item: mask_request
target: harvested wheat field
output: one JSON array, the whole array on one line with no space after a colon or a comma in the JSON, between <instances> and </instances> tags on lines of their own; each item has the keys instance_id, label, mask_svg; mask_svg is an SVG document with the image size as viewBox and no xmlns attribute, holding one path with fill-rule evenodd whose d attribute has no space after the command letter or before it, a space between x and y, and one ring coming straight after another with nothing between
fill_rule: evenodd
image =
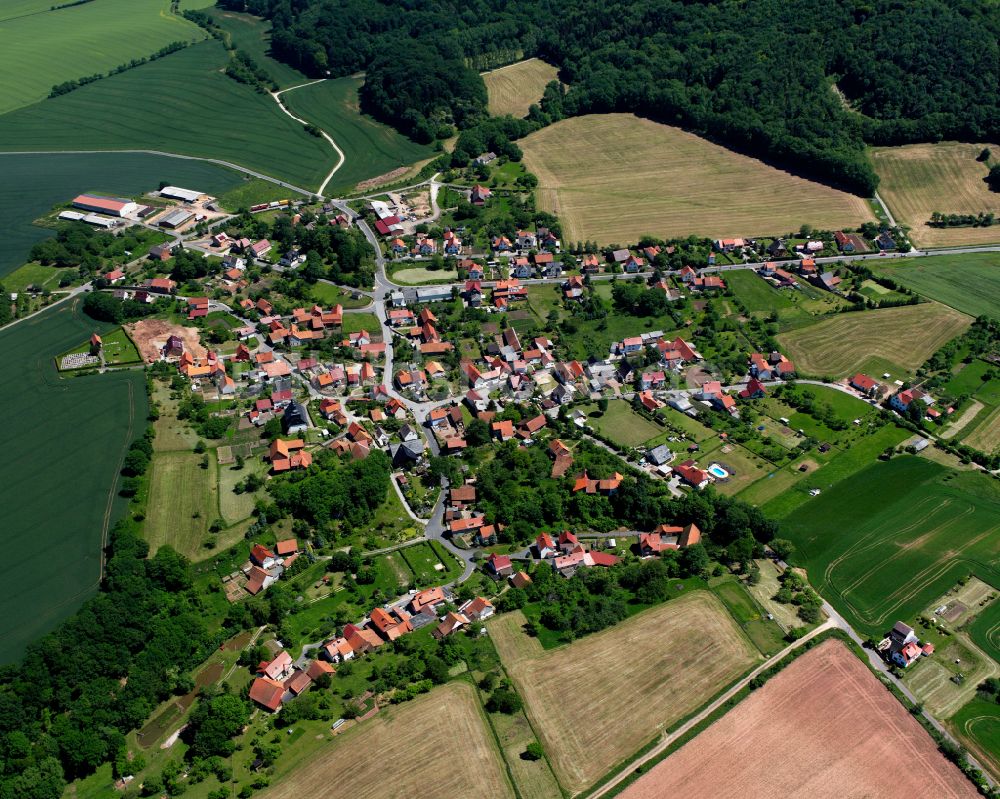
<instances>
[{"instance_id":1,"label":"harvested wheat field","mask_svg":"<svg viewBox=\"0 0 1000 799\"><path fill-rule=\"evenodd\" d=\"M973 214L992 212L1000 216L1000 194L990 191L984 180L989 170L987 164L975 160L985 146L990 149L994 159L1000 156L1000 146L952 142L943 142L871 149L870 154L880 181L879 192L898 222L911 228L910 238L914 243L925 246L973 245L1000 241L1000 227L931 228L926 224L934 211L944 214Z\"/></svg>"},{"instance_id":2,"label":"harvested wheat field","mask_svg":"<svg viewBox=\"0 0 1000 799\"><path fill-rule=\"evenodd\" d=\"M539 206L560 216L565 240L596 240L599 244L628 243L648 234L666 238L693 235L713 237L783 234L806 223L822 230L856 226L874 218L864 199L787 173L678 129L624 113L569 118L536 132L519 142L527 168L539 177Z\"/></svg>"},{"instance_id":3,"label":"harvested wheat field","mask_svg":"<svg viewBox=\"0 0 1000 799\"><path fill-rule=\"evenodd\" d=\"M498 116L508 114L521 119L527 115L530 105L537 103L541 100L546 85L557 78L558 69L537 58L533 58L482 74L488 93L488 110L491 115Z\"/></svg>"},{"instance_id":4,"label":"harvested wheat field","mask_svg":"<svg viewBox=\"0 0 1000 799\"><path fill-rule=\"evenodd\" d=\"M688 799L743 799L747 797L801 797L811 799L895 799L912 796L932 796L936 799L970 799L979 795L970 782L940 752L921 726L842 643L832 640L807 653L714 724L646 774L620 795L622 799L659 799L681 795Z\"/></svg>"},{"instance_id":5,"label":"harvested wheat field","mask_svg":"<svg viewBox=\"0 0 1000 799\"><path fill-rule=\"evenodd\" d=\"M961 442L964 444L989 454L1000 448L1000 408L996 408Z\"/></svg>"},{"instance_id":6,"label":"harvested wheat field","mask_svg":"<svg viewBox=\"0 0 1000 799\"><path fill-rule=\"evenodd\" d=\"M419 797L423 799L501 799L514 796L493 739L489 733L472 686L464 682L452 682L410 702L388 708L340 736L261 794L261 799L299 799L303 797L341 796L356 799L385 799L389 797Z\"/></svg>"},{"instance_id":7,"label":"harvested wheat field","mask_svg":"<svg viewBox=\"0 0 1000 799\"><path fill-rule=\"evenodd\" d=\"M616 764L635 753L663 730L698 708L759 660L758 652L743 635L717 598L705 591L697 591L644 612L609 629L547 652L520 629L525 619L520 613L505 614L487 625L504 665L524 700L525 708L563 787L574 794L593 784Z\"/></svg>"},{"instance_id":8,"label":"harvested wheat field","mask_svg":"<svg viewBox=\"0 0 1000 799\"><path fill-rule=\"evenodd\" d=\"M840 314L800 329L781 334L777 337L800 372L813 375L828 375L840 377L862 371L902 373L911 373L942 345L964 331L971 323L971 318L946 306L932 302L910 306Z\"/></svg>"},{"instance_id":9,"label":"harvested wheat field","mask_svg":"<svg viewBox=\"0 0 1000 799\"><path fill-rule=\"evenodd\" d=\"M190 353L196 359L204 358L207 354L206 349L200 344L199 331L196 327L187 327L174 324L161 319L146 319L123 326L136 345L144 362L153 362L159 359L163 348L168 338L173 335L179 336L183 341L185 351Z\"/></svg>"}]
</instances>

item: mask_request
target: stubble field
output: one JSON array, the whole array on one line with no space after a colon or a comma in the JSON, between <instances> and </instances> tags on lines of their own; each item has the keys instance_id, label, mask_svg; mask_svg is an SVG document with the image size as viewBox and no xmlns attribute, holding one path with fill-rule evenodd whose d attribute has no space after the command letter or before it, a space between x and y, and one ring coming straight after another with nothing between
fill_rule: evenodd
<instances>
[{"instance_id":1,"label":"stubble field","mask_svg":"<svg viewBox=\"0 0 1000 799\"><path fill-rule=\"evenodd\" d=\"M992 212L1000 215L1000 196L990 190L983 180L988 172L988 165L975 159L984 147L990 147L995 159L1000 153L1000 146L952 142L941 142L872 149L871 154L872 162L880 178L879 192L898 222L911 227L910 240L922 246L974 245L1000 241L1000 227L932 228L926 224L934 211L949 214Z\"/></svg>"},{"instance_id":2,"label":"stubble field","mask_svg":"<svg viewBox=\"0 0 1000 799\"><path fill-rule=\"evenodd\" d=\"M648 234L665 238L692 235L714 237L783 234L806 223L820 229L854 227L873 218L864 199L791 175L681 130L627 114L587 115L564 120L534 133L519 142L527 168L537 175L539 207L561 216L565 240L596 240L599 244L628 243Z\"/></svg>"},{"instance_id":3,"label":"stubble field","mask_svg":"<svg viewBox=\"0 0 1000 799\"><path fill-rule=\"evenodd\" d=\"M919 305L839 314L831 318L778 336L778 341L784 346L800 372L815 375L846 376L865 369L875 372L892 371L912 372L942 345L964 331L971 323L971 318L951 308L935 303L925 303Z\"/></svg>"},{"instance_id":4,"label":"stubble field","mask_svg":"<svg viewBox=\"0 0 1000 799\"><path fill-rule=\"evenodd\" d=\"M691 713L761 658L714 595L701 590L644 612L616 626L562 647L547 651L520 629L525 620L520 612L504 614L487 625L503 664L524 700L526 711L546 750L563 787L575 793L593 784L616 764L635 753L661 731Z\"/></svg>"},{"instance_id":5,"label":"stubble field","mask_svg":"<svg viewBox=\"0 0 1000 799\"><path fill-rule=\"evenodd\" d=\"M530 105L540 101L546 85L557 78L558 72L557 68L537 58L533 58L483 74L483 78L488 92L488 109L490 114L497 116L509 114L517 118L522 118L527 115Z\"/></svg>"},{"instance_id":6,"label":"stubble field","mask_svg":"<svg viewBox=\"0 0 1000 799\"><path fill-rule=\"evenodd\" d=\"M273 787L260 794L261 799L298 799L302 797L341 796L359 799L383 799L389 796L428 799L502 799L513 796L495 742L488 731L472 687L465 682L452 682L410 702L383 710L376 716L340 736L325 749L297 767Z\"/></svg>"},{"instance_id":7,"label":"stubble field","mask_svg":"<svg viewBox=\"0 0 1000 799\"><path fill-rule=\"evenodd\" d=\"M969 781L940 752L920 725L851 652L838 642L831 641L802 656L721 719L646 774L621 794L622 799L657 799L682 795L687 799L737 799L769 796L809 799L892 799L923 794L941 799L971 799L978 794Z\"/></svg>"}]
</instances>

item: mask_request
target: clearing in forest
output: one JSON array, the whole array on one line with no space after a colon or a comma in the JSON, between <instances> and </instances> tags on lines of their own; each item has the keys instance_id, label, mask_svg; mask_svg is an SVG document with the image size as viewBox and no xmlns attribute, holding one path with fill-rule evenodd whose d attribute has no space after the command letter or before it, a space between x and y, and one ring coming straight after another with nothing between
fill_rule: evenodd
<instances>
[{"instance_id":1,"label":"clearing in forest","mask_svg":"<svg viewBox=\"0 0 1000 799\"><path fill-rule=\"evenodd\" d=\"M488 93L488 110L493 116L511 115L517 118L522 118L527 115L530 105L540 102L546 85L557 78L558 69L537 58L533 58L482 74Z\"/></svg>"}]
</instances>

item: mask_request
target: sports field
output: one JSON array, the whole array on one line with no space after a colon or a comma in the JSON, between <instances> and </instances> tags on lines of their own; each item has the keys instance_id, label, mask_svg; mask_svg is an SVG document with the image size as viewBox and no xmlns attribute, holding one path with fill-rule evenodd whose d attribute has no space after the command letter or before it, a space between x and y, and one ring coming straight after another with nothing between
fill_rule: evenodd
<instances>
[{"instance_id":1,"label":"sports field","mask_svg":"<svg viewBox=\"0 0 1000 799\"><path fill-rule=\"evenodd\" d=\"M783 797L799 799L842 799L846 797L881 799L919 795L933 796L939 799L972 799L979 794L961 772L940 753L930 736L856 656L838 642L830 641L803 655L714 724L649 771L621 794L622 799L659 799L681 795L688 799L736 799L740 797Z\"/></svg>"},{"instance_id":2,"label":"sports field","mask_svg":"<svg viewBox=\"0 0 1000 799\"><path fill-rule=\"evenodd\" d=\"M524 700L526 711L564 788L574 793L590 786L617 763L639 750L660 732L699 707L761 657L742 634L718 599L706 591L697 591L637 615L613 627L557 649L543 651L537 639L529 638L521 629L525 619L520 612L505 614L488 622L488 629L504 665Z\"/></svg>"},{"instance_id":3,"label":"sports field","mask_svg":"<svg viewBox=\"0 0 1000 799\"><path fill-rule=\"evenodd\" d=\"M68 202L77 194L92 191L116 195L132 196L157 189L161 181L196 188L214 194L220 194L242 182L239 173L210 163L143 154L101 153L81 155L43 153L28 155L0 154L0 213L4 220L4 245L0 250L0 280L25 262L31 247L37 242L53 235L52 229L32 226L32 221L44 215L56 205Z\"/></svg>"},{"instance_id":4,"label":"sports field","mask_svg":"<svg viewBox=\"0 0 1000 799\"><path fill-rule=\"evenodd\" d=\"M407 703L382 709L379 714L344 733L260 794L261 799L296 799L300 797L332 795L356 797L360 799L382 799L388 796L451 799L501 799L514 796L494 740L487 727L472 686L464 682L452 682Z\"/></svg>"},{"instance_id":5,"label":"sports field","mask_svg":"<svg viewBox=\"0 0 1000 799\"><path fill-rule=\"evenodd\" d=\"M228 58L220 41L210 40L116 76L83 87L71 93L0 116L0 151L97 149L145 149L222 159L311 190L317 187L334 163L334 154L326 141L307 134L301 125L282 113L271 97L257 93L222 73ZM227 115L227 109L240 109L236 116Z\"/></svg>"},{"instance_id":6,"label":"sports field","mask_svg":"<svg viewBox=\"0 0 1000 799\"><path fill-rule=\"evenodd\" d=\"M0 85L0 114L43 100L55 84L109 70L136 58L146 57L173 41L196 41L205 38L206 33L192 23L170 12L170 0L100 0L75 7L50 10L55 3L46 3L44 10L21 3L22 15L12 14L6 1L0 17L0 74L8 76Z\"/></svg>"},{"instance_id":7,"label":"sports field","mask_svg":"<svg viewBox=\"0 0 1000 799\"><path fill-rule=\"evenodd\" d=\"M527 168L539 177L539 207L561 216L565 240L595 240L602 244L631 242L649 233L663 238L692 235L712 237L787 233L807 223L822 230L856 226L873 218L864 199L786 173L675 128L626 114L606 114L570 118L536 132L519 142Z\"/></svg>"},{"instance_id":8,"label":"sports field","mask_svg":"<svg viewBox=\"0 0 1000 799\"><path fill-rule=\"evenodd\" d=\"M170 545L176 550L194 561L204 554L202 545L208 536L208 528L219 515L217 470L212 453L207 453L209 464L207 469L201 469L202 456L189 451L155 454L150 470L150 488L147 514L143 534L153 552L163 545Z\"/></svg>"},{"instance_id":9,"label":"sports field","mask_svg":"<svg viewBox=\"0 0 1000 799\"><path fill-rule=\"evenodd\" d=\"M898 619L913 619L969 571L996 586L1000 581L1000 492L988 478L973 472L954 472L932 461L911 456L899 456L887 462L877 462L825 491L781 520L781 535L796 544L795 563L806 568L812 583L863 635L880 636Z\"/></svg>"},{"instance_id":10,"label":"sports field","mask_svg":"<svg viewBox=\"0 0 1000 799\"><path fill-rule=\"evenodd\" d=\"M986 252L881 261L877 265L880 273L924 296L973 316L985 314L996 316L1000 313L1000 253Z\"/></svg>"},{"instance_id":11,"label":"sports field","mask_svg":"<svg viewBox=\"0 0 1000 799\"><path fill-rule=\"evenodd\" d=\"M995 160L1000 154L1000 146L952 142L941 142L870 149L871 159L880 179L879 192L898 222L911 228L910 239L921 246L941 246L982 244L1000 241L1000 227L974 228L931 228L926 224L934 211L944 214L959 214L989 212L1000 214L1000 196L990 190L984 181L989 166L976 160L983 147L990 147Z\"/></svg>"},{"instance_id":12,"label":"sports field","mask_svg":"<svg viewBox=\"0 0 1000 799\"><path fill-rule=\"evenodd\" d=\"M339 188L352 189L359 182L434 156L432 148L426 145L416 144L389 127L361 114L358 107L358 89L363 81L357 77L347 77L313 84L287 92L281 96L283 102L292 113L313 123L327 132L344 152L345 161L328 185L328 191L332 192ZM337 162L331 158L330 168Z\"/></svg>"},{"instance_id":13,"label":"sports field","mask_svg":"<svg viewBox=\"0 0 1000 799\"><path fill-rule=\"evenodd\" d=\"M557 79L558 69L537 58L533 58L483 74L483 78L488 92L488 112L494 116L511 115L518 118L526 117L531 104L539 103L547 84Z\"/></svg>"},{"instance_id":14,"label":"sports field","mask_svg":"<svg viewBox=\"0 0 1000 799\"><path fill-rule=\"evenodd\" d=\"M964 331L971 324L972 318L936 302L919 305L839 314L829 319L782 334L777 337L800 372L813 375L842 377L861 371L877 374L887 371L898 377L902 374L911 373L942 345Z\"/></svg>"},{"instance_id":15,"label":"sports field","mask_svg":"<svg viewBox=\"0 0 1000 799\"><path fill-rule=\"evenodd\" d=\"M5 643L0 660L7 663L20 657L26 644L50 630L59 621L72 614L96 588L101 574L101 551L103 532L124 511L125 503L117 497L118 470L129 443L142 431L147 410L142 373L128 372L60 379L52 362L55 355L68 350L96 330L103 333L113 326L88 320L67 302L30 320L0 331L0 342L8 375L2 402L13 414L4 441L10 456L0 462L0 504L4 509L4 540L8 556L18 567L8 570L0 610L0 639Z\"/></svg>"}]
</instances>

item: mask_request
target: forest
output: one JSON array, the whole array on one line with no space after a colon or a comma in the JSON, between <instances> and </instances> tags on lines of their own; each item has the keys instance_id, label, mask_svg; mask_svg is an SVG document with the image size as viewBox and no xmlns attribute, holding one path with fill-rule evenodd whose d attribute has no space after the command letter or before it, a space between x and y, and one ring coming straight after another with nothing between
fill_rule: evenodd
<instances>
[{"instance_id":1,"label":"forest","mask_svg":"<svg viewBox=\"0 0 1000 799\"><path fill-rule=\"evenodd\" d=\"M569 5L533 0L508 2L433 0L418 4L397 0L218 0L221 6L271 18L273 55L312 76L339 76L367 70L361 101L365 110L423 142L451 135L452 128L473 128L485 115L485 94L478 70L536 55L557 66L569 92L552 91L528 117L538 126L565 116L599 112L631 112L683 127L803 175L869 196L878 180L863 150L866 143L884 145L945 139L992 140L1000 127L998 107L1000 18L991 0L842 0L684 2L680 0L587 0Z\"/></svg>"}]
</instances>

